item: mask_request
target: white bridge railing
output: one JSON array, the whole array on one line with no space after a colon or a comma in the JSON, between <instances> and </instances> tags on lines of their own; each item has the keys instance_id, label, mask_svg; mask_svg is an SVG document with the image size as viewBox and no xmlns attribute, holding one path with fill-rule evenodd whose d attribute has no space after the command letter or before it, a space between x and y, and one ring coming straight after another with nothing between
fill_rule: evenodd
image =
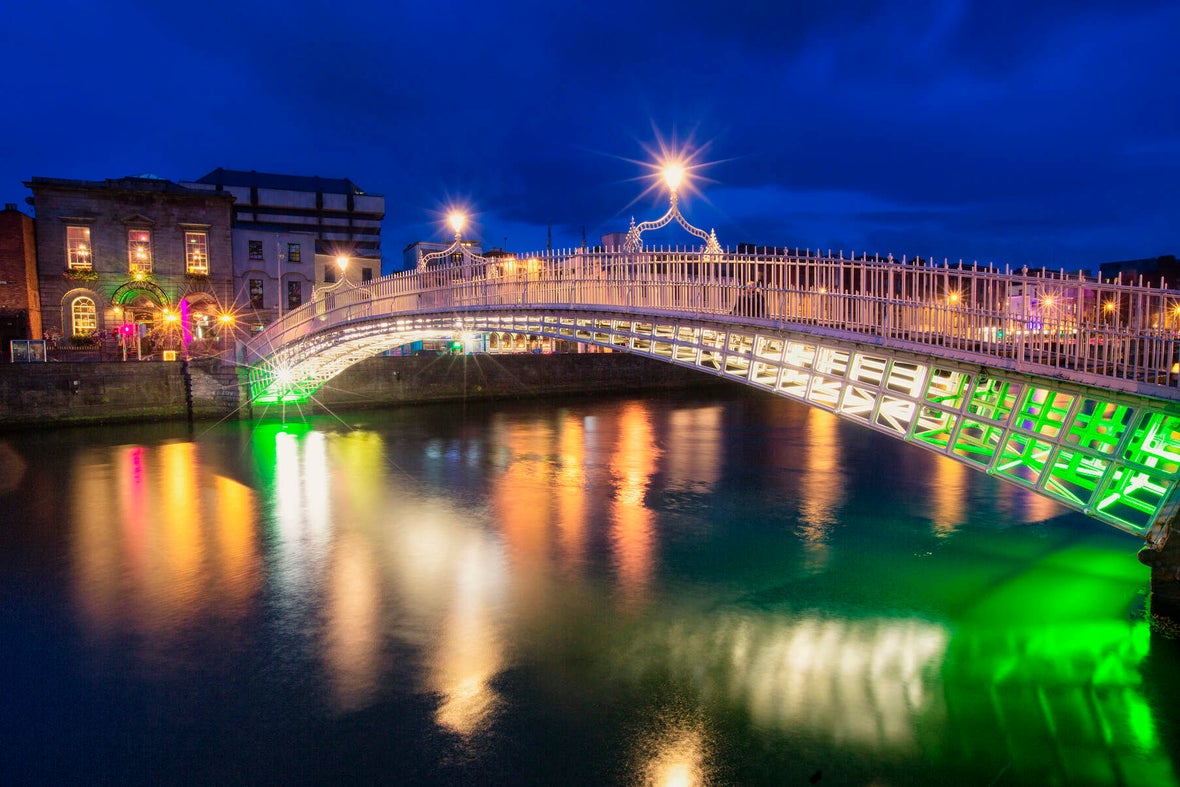
<instances>
[{"instance_id":1,"label":"white bridge railing","mask_svg":"<svg viewBox=\"0 0 1180 787\"><path fill-rule=\"evenodd\" d=\"M706 254L676 250L632 252L582 250L513 258L471 258L384 277L362 286L347 285L317 290L312 300L276 321L247 344L247 362L255 363L308 335L361 320L489 309L579 308L710 319L803 331L815 328L855 333L887 346L918 346L987 363L989 359L1038 374L1056 371L1135 382L1136 386L1177 388L1180 371L1180 292L1144 283L1125 284L1041 271L1005 271L975 266L950 266L871 258L820 257L807 254Z\"/></svg>"}]
</instances>

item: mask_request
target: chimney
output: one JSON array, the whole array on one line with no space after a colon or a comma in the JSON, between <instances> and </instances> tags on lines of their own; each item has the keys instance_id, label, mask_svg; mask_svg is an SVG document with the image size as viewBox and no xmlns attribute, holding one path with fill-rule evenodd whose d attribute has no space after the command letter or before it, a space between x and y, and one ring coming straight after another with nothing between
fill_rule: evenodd
<instances>
[{"instance_id":1,"label":"chimney","mask_svg":"<svg viewBox=\"0 0 1180 787\"><path fill-rule=\"evenodd\" d=\"M14 203L5 203L5 211L16 211L18 206Z\"/></svg>"}]
</instances>

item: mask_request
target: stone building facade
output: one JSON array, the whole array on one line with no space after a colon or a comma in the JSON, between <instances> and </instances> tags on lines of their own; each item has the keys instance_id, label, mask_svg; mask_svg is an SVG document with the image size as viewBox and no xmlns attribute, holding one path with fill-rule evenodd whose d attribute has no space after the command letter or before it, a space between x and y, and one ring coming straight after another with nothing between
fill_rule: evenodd
<instances>
[{"instance_id":1,"label":"stone building facade","mask_svg":"<svg viewBox=\"0 0 1180 787\"><path fill-rule=\"evenodd\" d=\"M230 339L220 318L231 311L234 299L231 195L190 189L152 175L93 181L35 177L24 184L33 191L38 275L45 332L67 343L82 345L103 341L134 342L137 351L180 350L196 355L216 352Z\"/></svg>"},{"instance_id":2,"label":"stone building facade","mask_svg":"<svg viewBox=\"0 0 1180 787\"><path fill-rule=\"evenodd\" d=\"M34 226L32 218L17 209L17 205L9 204L0 213L0 359L7 360L9 356L9 339L39 339L42 335L41 313L37 274Z\"/></svg>"}]
</instances>

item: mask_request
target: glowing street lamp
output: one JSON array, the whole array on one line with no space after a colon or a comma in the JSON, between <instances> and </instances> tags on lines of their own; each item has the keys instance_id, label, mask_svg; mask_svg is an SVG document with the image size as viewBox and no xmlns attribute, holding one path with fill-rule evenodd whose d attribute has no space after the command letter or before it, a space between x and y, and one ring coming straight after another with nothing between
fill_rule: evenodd
<instances>
[{"instance_id":1,"label":"glowing street lamp","mask_svg":"<svg viewBox=\"0 0 1180 787\"><path fill-rule=\"evenodd\" d=\"M683 166L677 162L670 162L663 167L662 174L663 178L671 193L675 194L685 176L685 170Z\"/></svg>"},{"instance_id":2,"label":"glowing street lamp","mask_svg":"<svg viewBox=\"0 0 1180 787\"><path fill-rule=\"evenodd\" d=\"M680 211L678 201L678 191L687 178L687 169L680 160L670 160L664 162L660 170L661 176L669 191L670 204L667 212L659 219L636 224L633 218L622 249L630 254L642 250L642 234L647 231L661 229L674 221L688 232L704 241L703 253L711 255L721 255L721 249L714 230L707 233L703 230L692 225Z\"/></svg>"},{"instance_id":3,"label":"glowing street lamp","mask_svg":"<svg viewBox=\"0 0 1180 787\"><path fill-rule=\"evenodd\" d=\"M466 218L462 212L454 211L448 217L448 221L455 233L456 240L460 238L462 230L465 224Z\"/></svg>"}]
</instances>

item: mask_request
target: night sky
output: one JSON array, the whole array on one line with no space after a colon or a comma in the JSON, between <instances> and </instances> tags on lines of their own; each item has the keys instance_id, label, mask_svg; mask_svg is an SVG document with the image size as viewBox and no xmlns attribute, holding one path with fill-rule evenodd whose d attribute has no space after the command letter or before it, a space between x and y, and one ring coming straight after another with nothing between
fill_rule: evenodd
<instances>
[{"instance_id":1,"label":"night sky","mask_svg":"<svg viewBox=\"0 0 1180 787\"><path fill-rule=\"evenodd\" d=\"M468 205L483 243L521 252L554 247L574 246L637 221L659 217L667 205L648 168L663 149L691 154L696 191L682 196L683 210L696 225L715 229L723 246L750 243L1077 269L1108 261L1180 253L1180 2L1160 1L830 3L618 2L581 3L523 2L168 2L27 0L6 5L0 30L5 115L0 153L0 201L24 204L30 176L96 179L150 173L179 182L221 168L347 178L387 199L382 243L388 267L413 240L446 238L442 218L450 205Z\"/></svg>"}]
</instances>

